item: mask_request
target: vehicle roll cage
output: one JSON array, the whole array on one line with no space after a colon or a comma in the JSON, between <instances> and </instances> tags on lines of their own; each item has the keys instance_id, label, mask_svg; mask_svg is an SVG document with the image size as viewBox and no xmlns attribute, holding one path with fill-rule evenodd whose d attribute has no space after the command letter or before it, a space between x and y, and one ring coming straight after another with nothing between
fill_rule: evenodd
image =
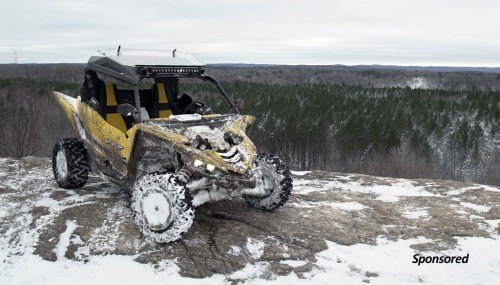
<instances>
[{"instance_id":1,"label":"vehicle roll cage","mask_svg":"<svg viewBox=\"0 0 500 285\"><path fill-rule=\"evenodd\" d=\"M136 112L136 117L142 122L141 114L140 110L141 106L140 102L139 89L138 85L142 79L149 78L157 79L164 78L196 78L213 83L228 103L232 112L239 113L238 109L220 83L214 78L208 75L204 75L204 65L188 66L180 66L146 65L130 66L121 64L107 57L100 57L94 56L90 58L84 71L91 71L108 76L122 82L131 84L133 87Z\"/></svg>"}]
</instances>

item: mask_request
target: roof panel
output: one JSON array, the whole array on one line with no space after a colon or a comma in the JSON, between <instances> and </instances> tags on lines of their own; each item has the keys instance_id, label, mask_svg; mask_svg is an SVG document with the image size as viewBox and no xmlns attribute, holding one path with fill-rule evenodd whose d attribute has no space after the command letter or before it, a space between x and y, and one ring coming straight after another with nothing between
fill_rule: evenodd
<instances>
[{"instance_id":1,"label":"roof panel","mask_svg":"<svg viewBox=\"0 0 500 285\"><path fill-rule=\"evenodd\" d=\"M173 58L172 52L162 51L134 50L126 50L122 49L119 56L116 55L116 51L99 51L105 56L123 65L130 66L202 66L206 65L194 56L190 54L180 52L176 52Z\"/></svg>"}]
</instances>

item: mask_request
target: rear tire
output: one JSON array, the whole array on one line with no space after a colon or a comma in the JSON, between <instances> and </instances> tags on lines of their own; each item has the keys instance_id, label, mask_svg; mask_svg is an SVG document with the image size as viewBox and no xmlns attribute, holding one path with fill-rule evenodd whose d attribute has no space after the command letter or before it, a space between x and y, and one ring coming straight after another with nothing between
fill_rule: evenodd
<instances>
[{"instance_id":1,"label":"rear tire","mask_svg":"<svg viewBox=\"0 0 500 285\"><path fill-rule=\"evenodd\" d=\"M70 189L80 188L80 187L84 186L88 179L89 167L89 163L87 151L82 143L77 138L66 138L58 141L53 149L52 164L54 177L58 184L61 188Z\"/></svg>"},{"instance_id":2,"label":"rear tire","mask_svg":"<svg viewBox=\"0 0 500 285\"><path fill-rule=\"evenodd\" d=\"M192 198L186 185L175 174L171 173L161 174L154 173L142 176L136 183L133 189L131 207L134 213L134 218L137 226L143 235L147 238L159 243L168 243L180 239L184 233L188 231L193 222L195 208L192 203Z\"/></svg>"},{"instance_id":3,"label":"rear tire","mask_svg":"<svg viewBox=\"0 0 500 285\"><path fill-rule=\"evenodd\" d=\"M254 208L261 210L272 211L284 205L288 200L293 187L291 173L289 169L279 157L269 154L258 154L256 162L257 166L261 168L262 174L262 181L264 185L270 193L267 196L261 197L246 195L242 195L248 205Z\"/></svg>"}]
</instances>

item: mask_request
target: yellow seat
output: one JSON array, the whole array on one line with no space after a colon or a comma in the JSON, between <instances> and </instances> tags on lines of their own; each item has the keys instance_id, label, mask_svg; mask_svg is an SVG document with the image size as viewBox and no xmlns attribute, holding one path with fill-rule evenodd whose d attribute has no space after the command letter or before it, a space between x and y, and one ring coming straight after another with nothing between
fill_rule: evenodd
<instances>
[{"instance_id":1,"label":"yellow seat","mask_svg":"<svg viewBox=\"0 0 500 285\"><path fill-rule=\"evenodd\" d=\"M170 117L173 113L172 111L169 107L169 103L167 95L165 89L164 83L158 83L156 84L157 88L158 99L159 109L159 118L166 118Z\"/></svg>"}]
</instances>

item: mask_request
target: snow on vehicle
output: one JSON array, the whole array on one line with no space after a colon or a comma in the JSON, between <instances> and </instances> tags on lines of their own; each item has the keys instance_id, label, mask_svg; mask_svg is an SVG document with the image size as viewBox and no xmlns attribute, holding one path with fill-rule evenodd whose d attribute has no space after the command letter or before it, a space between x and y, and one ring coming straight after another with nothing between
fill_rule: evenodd
<instances>
[{"instance_id":1,"label":"snow on vehicle","mask_svg":"<svg viewBox=\"0 0 500 285\"><path fill-rule=\"evenodd\" d=\"M254 121L253 117L239 114L238 104L234 104L219 82L204 73L205 66L193 56L185 54L142 52L121 52L91 57L87 64L79 98L74 98L55 91L54 96L65 112L76 137L63 139L56 143L53 153L53 170L55 179L60 187L72 189L84 186L91 170L98 173L105 179L131 192L131 205L137 226L146 237L162 244L179 239L190 227L194 217L195 207L210 201L216 201L242 195L247 204L257 209L273 211L283 205L288 199L292 189L292 181L289 169L278 157L268 154L257 155L255 146L246 134L247 127ZM199 79L214 84L227 104L228 110L227 114L213 114L209 107L185 94L179 97L179 82L181 78ZM110 78L123 85L128 84L132 88L120 90L115 83L105 82L101 78ZM152 87L142 88L149 81Z\"/></svg>"}]
</instances>

